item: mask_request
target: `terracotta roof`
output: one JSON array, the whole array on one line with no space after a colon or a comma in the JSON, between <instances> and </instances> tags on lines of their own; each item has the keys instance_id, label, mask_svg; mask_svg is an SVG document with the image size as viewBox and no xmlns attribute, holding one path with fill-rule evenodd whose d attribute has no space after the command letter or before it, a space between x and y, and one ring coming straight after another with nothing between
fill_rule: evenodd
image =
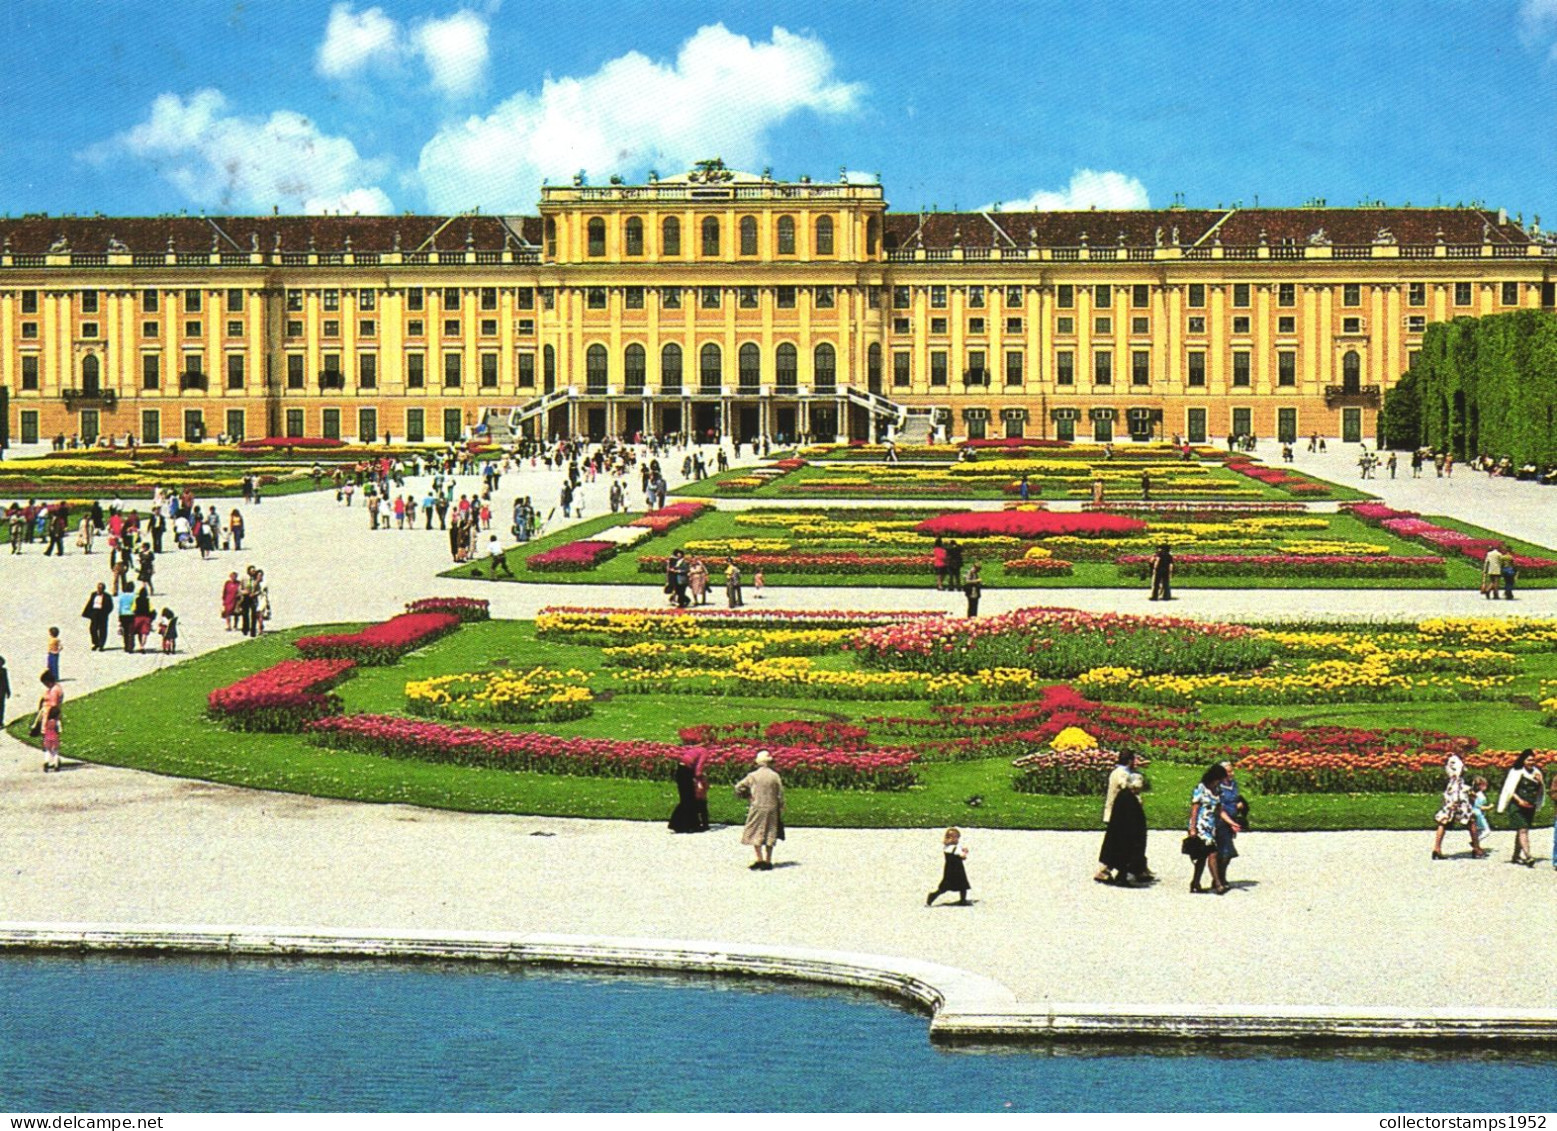
<instances>
[{"instance_id":1,"label":"terracotta roof","mask_svg":"<svg viewBox=\"0 0 1557 1131\"><path fill-rule=\"evenodd\" d=\"M1217 233L1224 245L1258 245L1262 233L1269 244L1287 242L1307 244L1319 234L1333 244L1352 245L1393 242L1406 245L1459 244L1503 243L1524 245L1531 242L1530 236L1511 220L1499 225L1497 212L1462 208L1400 208L1332 209L1304 208L1235 210Z\"/></svg>"},{"instance_id":2,"label":"terracotta roof","mask_svg":"<svg viewBox=\"0 0 1557 1131\"><path fill-rule=\"evenodd\" d=\"M338 253L345 250L348 236L354 251L389 252L398 244L402 251L432 250L432 240L442 250L463 250L468 236L476 250L501 251L511 234L502 219L494 216L397 216L93 217L30 216L17 220L0 220L0 238L8 239L11 251L20 254L44 254L62 237L74 253L106 253L111 241L118 241L135 254L162 254L171 249L180 253L269 251Z\"/></svg>"}]
</instances>

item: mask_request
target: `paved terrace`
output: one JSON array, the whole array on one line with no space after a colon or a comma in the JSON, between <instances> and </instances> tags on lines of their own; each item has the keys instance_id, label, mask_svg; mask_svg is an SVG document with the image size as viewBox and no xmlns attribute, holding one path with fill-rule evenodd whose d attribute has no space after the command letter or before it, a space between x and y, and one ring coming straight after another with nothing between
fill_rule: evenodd
<instances>
[{"instance_id":1,"label":"paved terrace","mask_svg":"<svg viewBox=\"0 0 1557 1131\"><path fill-rule=\"evenodd\" d=\"M971 830L974 907L923 908L923 894L938 876L939 830L793 830L772 873L751 873L735 828L678 838L657 824L478 815L318 800L84 765L45 777L36 753L7 738L1 740L0 919L11 921L276 925L369 930L542 932L835 949L945 964L996 980L1037 1010L1057 1002L1442 1008L1477 1013L1489 1007L1557 1008L1557 982L1527 974L1551 966L1544 934L1528 936L1529 912L1551 900L1552 872L1507 867L1511 833L1493 837L1495 860L1470 861L1463 833L1450 838L1453 860L1428 860L1433 802L1423 801L1422 833L1250 834L1232 871L1237 890L1222 898L1187 894L1187 866L1171 833L1153 833L1151 858L1165 881L1151 890L1119 890L1090 883L1099 834ZM219 587L229 569L253 563L267 569L277 627L387 616L418 595L461 592L492 598L496 615L518 618L550 603L657 605L656 589L460 584L434 578L449 562L443 533L370 532L361 504L346 509L327 494L273 499L247 511L252 549L203 562L192 551L162 555L158 597L183 615L185 655L232 643L217 617ZM93 582L106 577L106 556L43 559L38 545L5 563L0 635L13 677L12 716L31 703L47 625L64 628L66 693L72 698L162 665L161 655L89 654L79 610ZM1455 591L1184 591L1172 612L1201 617L1557 614L1557 591L1532 591L1511 607ZM1377 491L1395 505L1474 518L1550 545L1557 539L1548 489L1457 472L1452 484L1382 480ZM932 592L770 589L764 603L776 607L958 608L961 601ZM1165 611L1134 590L1065 590L1056 603L1094 609ZM527 471L504 482L497 513L505 514L516 492L555 499L557 475ZM1297 463L1349 483L1347 452ZM990 612L1042 599L1038 590L988 592ZM1511 937L1530 937L1541 953L1532 965L1504 961ZM1148 797L1149 813L1180 809L1183 798ZM588 490L590 515L603 510L604 485ZM133 719L156 742L156 718ZM1536 852L1550 851L1550 832L1535 834Z\"/></svg>"}]
</instances>

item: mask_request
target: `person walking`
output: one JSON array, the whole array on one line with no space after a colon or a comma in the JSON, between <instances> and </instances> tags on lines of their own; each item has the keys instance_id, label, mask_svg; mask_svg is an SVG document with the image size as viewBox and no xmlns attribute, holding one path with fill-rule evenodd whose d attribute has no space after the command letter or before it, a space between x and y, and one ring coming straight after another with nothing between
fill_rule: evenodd
<instances>
[{"instance_id":1,"label":"person walking","mask_svg":"<svg viewBox=\"0 0 1557 1131\"><path fill-rule=\"evenodd\" d=\"M1134 883L1149 883L1156 879L1148 867L1146 851L1148 832L1147 822L1140 796L1145 787L1145 778L1138 773L1126 772L1123 787L1114 798L1099 855L1100 870L1095 879L1101 882L1130 886Z\"/></svg>"},{"instance_id":2,"label":"person walking","mask_svg":"<svg viewBox=\"0 0 1557 1131\"><path fill-rule=\"evenodd\" d=\"M105 649L108 633L108 622L114 611L114 601L103 583L97 583L96 587L86 603L81 614L89 623L89 635L91 650L100 652Z\"/></svg>"},{"instance_id":3,"label":"person walking","mask_svg":"<svg viewBox=\"0 0 1557 1131\"><path fill-rule=\"evenodd\" d=\"M506 552L499 541L497 533L489 535L487 554L490 565L491 577L495 580L500 570L508 575L512 579L516 579L506 559Z\"/></svg>"},{"instance_id":4,"label":"person walking","mask_svg":"<svg viewBox=\"0 0 1557 1131\"><path fill-rule=\"evenodd\" d=\"M728 559L724 574L728 608L733 609L743 607L742 584L741 571L733 556Z\"/></svg>"},{"instance_id":5,"label":"person walking","mask_svg":"<svg viewBox=\"0 0 1557 1131\"><path fill-rule=\"evenodd\" d=\"M63 690L57 678L46 670L39 678L46 690L39 701L37 714L32 727L32 734L42 736L45 756L44 772L58 772L60 768L60 737L62 718Z\"/></svg>"},{"instance_id":6,"label":"person walking","mask_svg":"<svg viewBox=\"0 0 1557 1131\"><path fill-rule=\"evenodd\" d=\"M1168 544L1162 542L1151 560L1151 587L1150 600L1172 600L1171 591L1171 584L1174 565L1174 559Z\"/></svg>"},{"instance_id":7,"label":"person walking","mask_svg":"<svg viewBox=\"0 0 1557 1131\"><path fill-rule=\"evenodd\" d=\"M7 703L11 695L11 690L8 671L3 657L0 657L0 727L4 727Z\"/></svg>"},{"instance_id":8,"label":"person walking","mask_svg":"<svg viewBox=\"0 0 1557 1131\"><path fill-rule=\"evenodd\" d=\"M1510 826L1515 832L1515 845L1510 863L1533 867L1536 861L1530 850L1530 829L1543 800L1544 782L1540 768L1534 761L1534 750L1527 748L1518 754L1504 781L1497 806L1498 812L1507 812Z\"/></svg>"},{"instance_id":9,"label":"person walking","mask_svg":"<svg viewBox=\"0 0 1557 1131\"><path fill-rule=\"evenodd\" d=\"M784 798L781 776L772 769L773 757L769 751L760 749L755 758L756 768L734 786L735 795L748 801L748 811L741 839L741 844L753 847L756 859L748 868L752 870L771 870L773 847L778 840L784 839L783 812Z\"/></svg>"},{"instance_id":10,"label":"person walking","mask_svg":"<svg viewBox=\"0 0 1557 1131\"><path fill-rule=\"evenodd\" d=\"M1514 588L1517 575L1517 569L1514 555L1508 551L1501 554L1500 572L1503 589L1503 598L1508 601L1514 600Z\"/></svg>"},{"instance_id":11,"label":"person walking","mask_svg":"<svg viewBox=\"0 0 1557 1131\"><path fill-rule=\"evenodd\" d=\"M46 668L56 682L60 680L60 665L63 645L59 628L51 626L48 630L48 634L46 642Z\"/></svg>"},{"instance_id":12,"label":"person walking","mask_svg":"<svg viewBox=\"0 0 1557 1131\"><path fill-rule=\"evenodd\" d=\"M948 586L954 590L962 588L963 582L964 551L962 546L952 539L946 546L946 569Z\"/></svg>"},{"instance_id":13,"label":"person walking","mask_svg":"<svg viewBox=\"0 0 1557 1131\"><path fill-rule=\"evenodd\" d=\"M234 552L242 552L242 542L245 531L245 523L242 513L235 507L230 513L228 526L231 548Z\"/></svg>"},{"instance_id":14,"label":"person walking","mask_svg":"<svg viewBox=\"0 0 1557 1131\"><path fill-rule=\"evenodd\" d=\"M967 601L967 618L977 618L982 593L982 587L979 564L975 562L969 569L966 579L962 587Z\"/></svg>"},{"instance_id":15,"label":"person walking","mask_svg":"<svg viewBox=\"0 0 1557 1131\"><path fill-rule=\"evenodd\" d=\"M1481 592L1485 599L1498 599L1499 588L1502 582L1502 552L1495 546L1488 549L1484 558L1481 576Z\"/></svg>"},{"instance_id":16,"label":"person walking","mask_svg":"<svg viewBox=\"0 0 1557 1131\"><path fill-rule=\"evenodd\" d=\"M128 581L124 581L116 598L116 608L124 651L129 653L134 651L135 628L135 595Z\"/></svg>"},{"instance_id":17,"label":"person walking","mask_svg":"<svg viewBox=\"0 0 1557 1131\"><path fill-rule=\"evenodd\" d=\"M937 536L932 544L931 555L931 563L936 582L937 591L946 589L948 555L942 536Z\"/></svg>"},{"instance_id":18,"label":"person walking","mask_svg":"<svg viewBox=\"0 0 1557 1131\"><path fill-rule=\"evenodd\" d=\"M1216 830L1216 848L1221 871L1221 879L1224 886L1230 885L1228 868L1231 860L1239 855L1235 842L1236 835L1246 827L1248 806L1237 787L1234 767L1231 762L1225 761L1221 764L1226 773L1218 790L1219 808Z\"/></svg>"},{"instance_id":19,"label":"person walking","mask_svg":"<svg viewBox=\"0 0 1557 1131\"><path fill-rule=\"evenodd\" d=\"M1190 887L1192 893L1202 893L1208 890L1216 894L1224 894L1228 889L1222 879L1220 860L1216 850L1217 823L1221 818L1219 788L1226 775L1223 765L1217 764L1207 768L1191 795L1188 833L1183 844L1183 850L1195 864ZM1201 885L1203 872L1209 863L1212 885L1209 890Z\"/></svg>"},{"instance_id":20,"label":"person walking","mask_svg":"<svg viewBox=\"0 0 1557 1131\"><path fill-rule=\"evenodd\" d=\"M1442 849L1445 833L1452 825L1465 825L1470 833L1473 859L1487 857L1487 851L1481 847L1474 817L1471 792L1464 779L1464 762L1457 754L1450 754L1445 762L1446 786L1442 796L1443 802L1435 817L1437 828L1431 856L1433 860L1444 860Z\"/></svg>"},{"instance_id":21,"label":"person walking","mask_svg":"<svg viewBox=\"0 0 1557 1131\"><path fill-rule=\"evenodd\" d=\"M690 591L693 604L700 606L707 606L707 592L709 580L709 571L700 556L696 556L691 559L688 569L688 578Z\"/></svg>"},{"instance_id":22,"label":"person walking","mask_svg":"<svg viewBox=\"0 0 1557 1131\"><path fill-rule=\"evenodd\" d=\"M683 755L678 761L674 771L674 779L677 787L678 801L669 819L668 828L675 833L690 833L706 831L709 826L707 814L705 766L710 753L706 748L700 748ZM700 777L704 783L704 797L700 804L698 796L698 782Z\"/></svg>"},{"instance_id":23,"label":"person walking","mask_svg":"<svg viewBox=\"0 0 1557 1131\"><path fill-rule=\"evenodd\" d=\"M941 894L956 892L959 897L956 905L967 906L971 902L967 897L970 885L964 864L969 850L962 842L960 829L950 826L943 835L942 852L943 867L941 879L937 888L928 893L925 906L931 906Z\"/></svg>"}]
</instances>

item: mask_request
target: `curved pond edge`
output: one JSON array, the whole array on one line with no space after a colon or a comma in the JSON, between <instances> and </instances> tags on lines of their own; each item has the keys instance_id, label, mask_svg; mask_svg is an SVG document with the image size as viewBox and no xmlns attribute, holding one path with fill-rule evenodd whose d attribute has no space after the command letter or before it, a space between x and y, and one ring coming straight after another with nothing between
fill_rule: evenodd
<instances>
[{"instance_id":1,"label":"curved pond edge","mask_svg":"<svg viewBox=\"0 0 1557 1131\"><path fill-rule=\"evenodd\" d=\"M1136 1005L1019 1003L1009 989L992 979L953 967L913 959L808 948L693 941L531 933L349 930L238 926L153 926L98 924L0 923L0 952L94 952L270 958L293 957L403 961L467 961L752 977L842 986L891 996L931 1014L930 1038L937 1042L964 1044L1050 1043L1116 1045L1190 1040L1242 1043L1477 1045L1508 1042L1550 1042L1557 1038L1557 1010L1489 1011L1471 1018L1461 1009L1277 1006Z\"/></svg>"}]
</instances>

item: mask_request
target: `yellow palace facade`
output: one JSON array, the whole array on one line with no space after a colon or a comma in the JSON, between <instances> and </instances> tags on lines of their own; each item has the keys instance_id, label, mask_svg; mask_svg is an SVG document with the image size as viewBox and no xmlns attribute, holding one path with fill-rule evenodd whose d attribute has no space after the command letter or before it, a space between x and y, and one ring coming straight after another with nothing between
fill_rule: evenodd
<instances>
[{"instance_id":1,"label":"yellow palace facade","mask_svg":"<svg viewBox=\"0 0 1557 1131\"><path fill-rule=\"evenodd\" d=\"M484 426L496 435L631 435L642 432L809 439L1027 436L1100 440L1373 435L1382 394L1409 366L1428 322L1557 304L1557 246L1503 213L1473 208L1332 208L1049 212L891 213L879 184L779 182L703 162L692 173L642 184L543 186L537 216L27 218L0 221L0 438L11 444L134 434L142 443L207 437L324 436L365 440L458 438Z\"/></svg>"}]
</instances>

